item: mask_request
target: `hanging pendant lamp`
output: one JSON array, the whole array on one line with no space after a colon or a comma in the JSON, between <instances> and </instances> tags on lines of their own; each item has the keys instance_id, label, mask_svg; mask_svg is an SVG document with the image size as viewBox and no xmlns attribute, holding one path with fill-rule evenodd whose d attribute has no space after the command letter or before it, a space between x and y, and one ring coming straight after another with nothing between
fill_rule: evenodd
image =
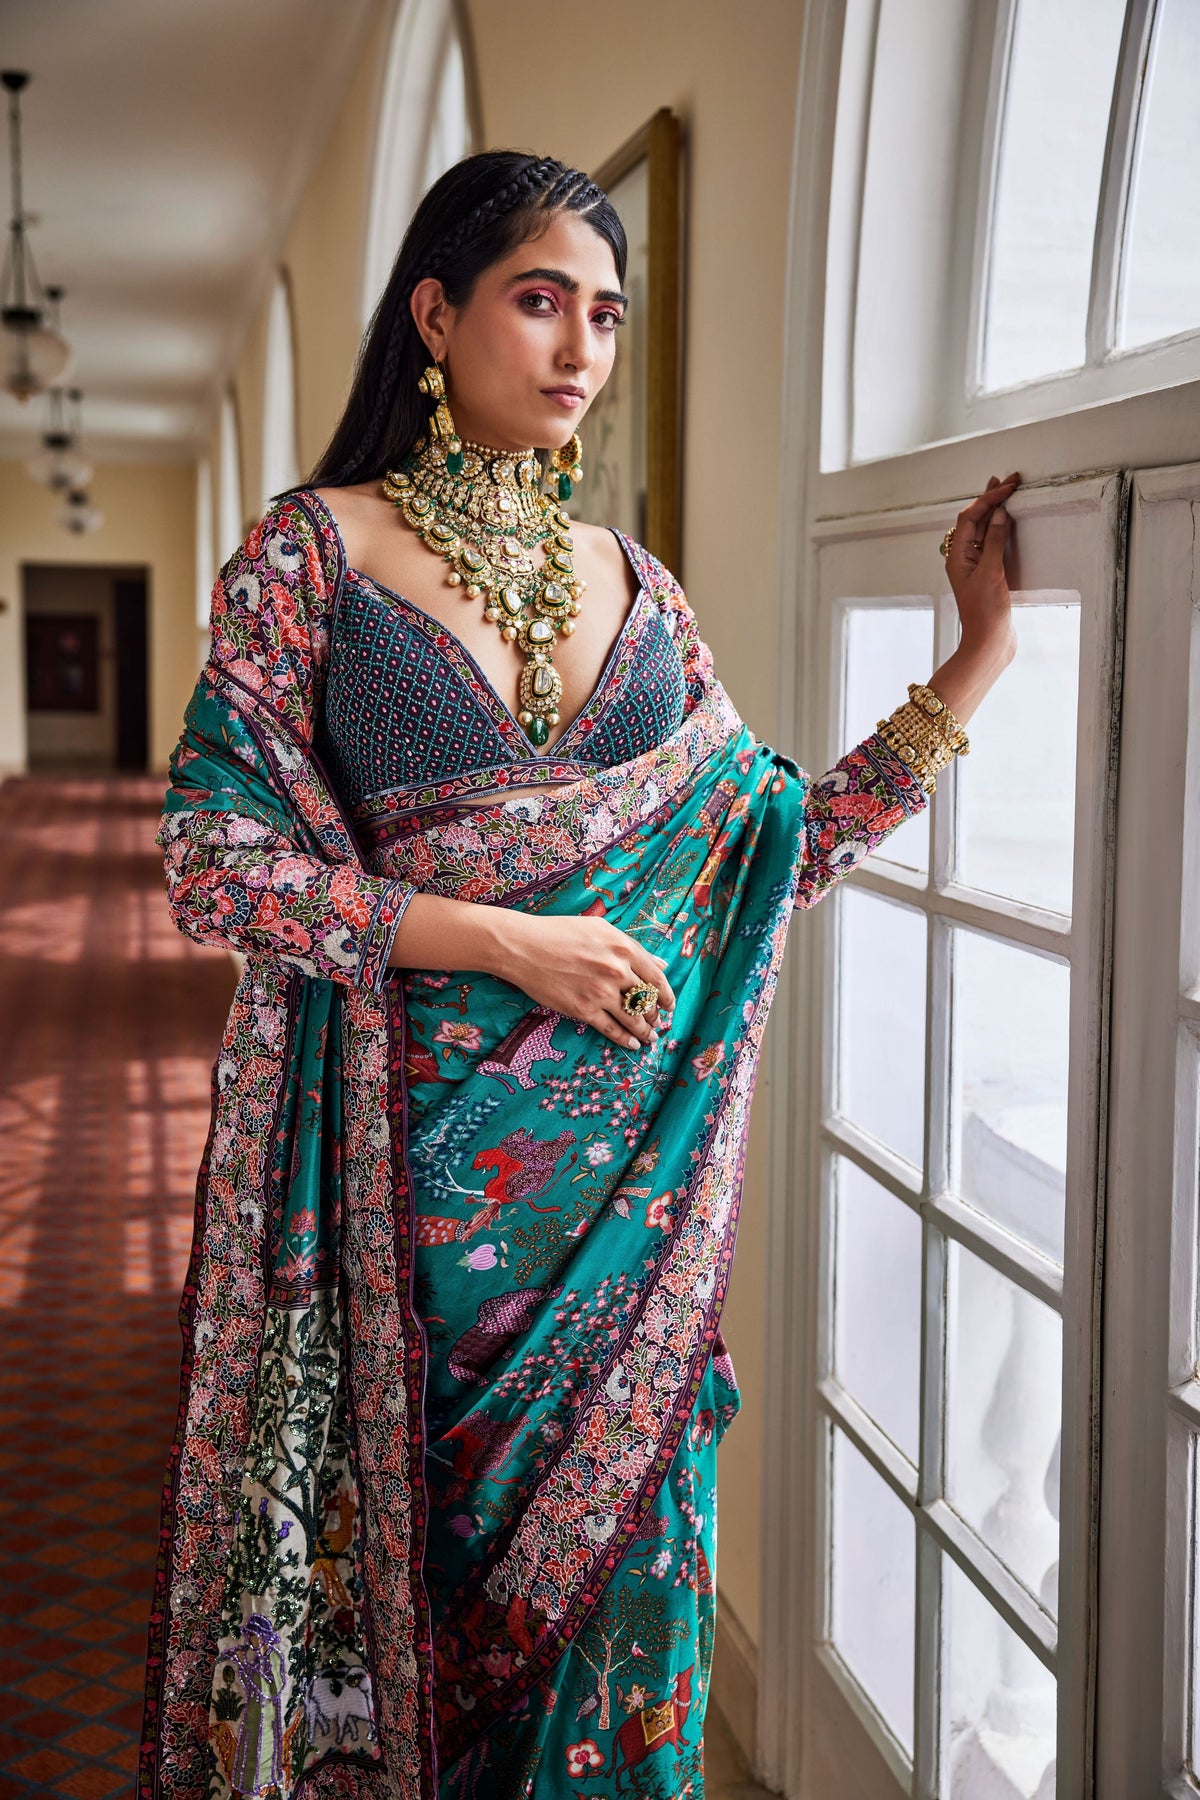
<instances>
[{"instance_id":1,"label":"hanging pendant lamp","mask_svg":"<svg viewBox=\"0 0 1200 1800\"><path fill-rule=\"evenodd\" d=\"M48 428L42 436L42 449L25 463L26 472L32 480L57 492L84 488L92 478L93 466L80 451L82 393L76 387L66 390L54 385L48 391ZM61 290L46 288L47 296L55 303L61 296Z\"/></svg>"},{"instance_id":2,"label":"hanging pendant lamp","mask_svg":"<svg viewBox=\"0 0 1200 1800\"><path fill-rule=\"evenodd\" d=\"M47 389L67 372L71 358L70 348L59 332L45 323L46 295L39 279L28 242L22 196L22 176L19 96L30 78L25 71L0 70L0 82L9 95L12 203L8 245L0 291L0 338L3 342L0 381L5 389L21 402Z\"/></svg>"}]
</instances>

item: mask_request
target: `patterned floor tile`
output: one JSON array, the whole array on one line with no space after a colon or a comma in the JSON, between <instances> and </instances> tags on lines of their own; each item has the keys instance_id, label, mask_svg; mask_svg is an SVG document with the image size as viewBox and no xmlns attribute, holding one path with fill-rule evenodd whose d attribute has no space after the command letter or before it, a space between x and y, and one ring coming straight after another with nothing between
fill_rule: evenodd
<instances>
[{"instance_id":1,"label":"patterned floor tile","mask_svg":"<svg viewBox=\"0 0 1200 1800\"><path fill-rule=\"evenodd\" d=\"M194 946L176 930L166 909L160 853L153 842L165 784L160 778L33 776L0 782L0 1011L21 1028L0 1034L0 1132L5 1144L5 1187L0 1196L0 1445L0 1678L5 1727L0 1733L0 1800L53 1796L98 1800L130 1792L141 1719L147 1628L157 1548L158 1503L178 1394L180 1343L178 1308L186 1251L127 1266L123 1219L190 1215L208 1121L210 1072L233 987L233 965L221 951ZM131 1071L159 1066L173 1071L170 1104L151 1106L135 1092ZM135 1134L153 1152L153 1192L131 1146Z\"/></svg>"}]
</instances>

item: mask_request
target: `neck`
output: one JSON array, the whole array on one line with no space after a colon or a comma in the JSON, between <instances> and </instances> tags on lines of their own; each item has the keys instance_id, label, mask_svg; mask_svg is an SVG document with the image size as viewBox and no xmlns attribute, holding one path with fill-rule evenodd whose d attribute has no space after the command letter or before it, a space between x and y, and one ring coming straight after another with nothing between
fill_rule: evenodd
<instances>
[{"instance_id":1,"label":"neck","mask_svg":"<svg viewBox=\"0 0 1200 1800\"><path fill-rule=\"evenodd\" d=\"M390 478L401 489L407 488L431 502L431 512L471 521L485 528L543 537L553 522L547 516L548 502L541 492L542 470L533 447L509 450L461 437L462 468L455 474L447 468L447 442L426 432Z\"/></svg>"}]
</instances>

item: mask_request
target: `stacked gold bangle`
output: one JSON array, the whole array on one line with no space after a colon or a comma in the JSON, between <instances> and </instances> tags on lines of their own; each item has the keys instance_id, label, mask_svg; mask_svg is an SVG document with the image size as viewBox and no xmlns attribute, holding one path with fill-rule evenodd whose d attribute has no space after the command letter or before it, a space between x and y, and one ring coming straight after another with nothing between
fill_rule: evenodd
<instances>
[{"instance_id":1,"label":"stacked gold bangle","mask_svg":"<svg viewBox=\"0 0 1200 1800\"><path fill-rule=\"evenodd\" d=\"M945 703L926 685L910 683L908 687L909 700L895 709L889 718L880 720L877 727L878 734L893 752L911 769L931 796L935 790L937 773L951 762L956 755L969 753L969 742L965 732Z\"/></svg>"}]
</instances>

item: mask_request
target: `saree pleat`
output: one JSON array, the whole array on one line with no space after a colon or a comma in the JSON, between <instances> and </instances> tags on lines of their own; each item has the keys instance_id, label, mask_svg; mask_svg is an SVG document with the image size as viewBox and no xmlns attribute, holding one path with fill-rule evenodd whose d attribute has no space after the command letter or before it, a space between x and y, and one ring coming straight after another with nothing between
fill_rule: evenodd
<instances>
[{"instance_id":1,"label":"saree pleat","mask_svg":"<svg viewBox=\"0 0 1200 1800\"><path fill-rule=\"evenodd\" d=\"M873 738L817 783L749 731L716 678L680 589L650 557L646 570L683 643L690 701L680 730L630 763L548 782L536 796L472 804L402 793L347 818L311 744L340 569L338 542L306 506L286 500L269 514L217 583L213 650L187 712L160 833L176 921L199 940L235 944L247 957L214 1072L212 1129L197 1184L195 1240L179 1316L184 1338L179 1420L164 1491L160 1563L151 1623L139 1795L330 1794L502 1799L519 1794L703 1795L703 1728L715 1625L716 1447L741 1403L719 1326L734 1252L751 1098L790 921L925 801L909 773ZM389 970L390 939L418 890L549 916L600 915L666 959L676 1014L656 1047L631 1052L485 971Z\"/></svg>"}]
</instances>

